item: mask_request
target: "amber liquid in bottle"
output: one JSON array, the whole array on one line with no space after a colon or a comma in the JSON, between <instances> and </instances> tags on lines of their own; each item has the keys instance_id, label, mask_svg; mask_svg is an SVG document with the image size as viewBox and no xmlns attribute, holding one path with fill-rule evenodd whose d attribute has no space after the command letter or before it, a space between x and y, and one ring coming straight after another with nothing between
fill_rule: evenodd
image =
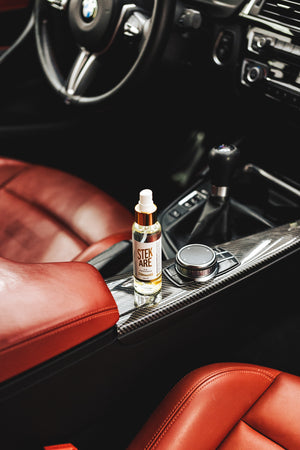
<instances>
[{"instance_id":1,"label":"amber liquid in bottle","mask_svg":"<svg viewBox=\"0 0 300 450\"><path fill-rule=\"evenodd\" d=\"M152 225L146 226L140 225L135 222L132 228L133 245L134 277L134 287L137 292L141 294L150 295L158 292L161 288L162 280L161 257L161 227L159 221Z\"/></svg>"}]
</instances>

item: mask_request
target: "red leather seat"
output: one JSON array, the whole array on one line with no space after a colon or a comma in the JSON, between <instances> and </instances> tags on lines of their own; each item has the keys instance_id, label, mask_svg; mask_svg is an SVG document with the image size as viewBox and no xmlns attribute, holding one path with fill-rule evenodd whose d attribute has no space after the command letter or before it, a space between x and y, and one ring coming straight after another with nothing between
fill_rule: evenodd
<instances>
[{"instance_id":1,"label":"red leather seat","mask_svg":"<svg viewBox=\"0 0 300 450\"><path fill-rule=\"evenodd\" d=\"M81 262L40 263L21 263L0 258L0 384L82 343L115 325L119 318L118 308L113 297L101 275L92 265Z\"/></svg>"},{"instance_id":2,"label":"red leather seat","mask_svg":"<svg viewBox=\"0 0 300 450\"><path fill-rule=\"evenodd\" d=\"M128 450L225 450L276 450L283 449L300 450L300 377L270 368L240 363L219 363L209 365L193 371L176 384L157 408L129 446ZM73 449L81 449L70 444L44 446L44 450ZM100 439L98 448L102 448Z\"/></svg>"},{"instance_id":3,"label":"red leather seat","mask_svg":"<svg viewBox=\"0 0 300 450\"><path fill-rule=\"evenodd\" d=\"M291 450L300 450L300 378L278 370L252 365L239 363L227 364L211 364L192 372L181 380L166 397L150 418L131 444L128 450L154 449L191 450L227 449L234 450L247 450L260 449L267 450L284 448Z\"/></svg>"},{"instance_id":4,"label":"red leather seat","mask_svg":"<svg viewBox=\"0 0 300 450\"><path fill-rule=\"evenodd\" d=\"M119 241L131 238L131 226L134 218L126 209L111 197L91 184L74 176L55 169L0 157L0 255L11 260L22 262L48 262L76 260L81 261L87 261Z\"/></svg>"}]
</instances>

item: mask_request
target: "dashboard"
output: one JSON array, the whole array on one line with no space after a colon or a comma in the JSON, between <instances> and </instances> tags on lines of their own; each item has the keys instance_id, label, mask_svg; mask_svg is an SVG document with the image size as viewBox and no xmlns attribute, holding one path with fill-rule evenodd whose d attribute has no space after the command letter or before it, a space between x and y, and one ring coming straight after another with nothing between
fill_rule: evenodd
<instances>
[{"instance_id":1,"label":"dashboard","mask_svg":"<svg viewBox=\"0 0 300 450\"><path fill-rule=\"evenodd\" d=\"M241 92L246 91L248 95L261 99L265 98L284 105L297 114L300 108L300 0L251 0L247 2L232 0L225 1L211 0L193 1L193 5L201 10L211 18L217 25L218 30L215 38L212 57L215 64L221 68L238 66L238 74L236 83Z\"/></svg>"}]
</instances>

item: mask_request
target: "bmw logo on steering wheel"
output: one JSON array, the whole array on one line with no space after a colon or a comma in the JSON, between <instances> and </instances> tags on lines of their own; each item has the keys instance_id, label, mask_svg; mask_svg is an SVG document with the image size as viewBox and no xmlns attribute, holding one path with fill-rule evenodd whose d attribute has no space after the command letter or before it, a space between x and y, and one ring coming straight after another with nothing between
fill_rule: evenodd
<instances>
[{"instance_id":1,"label":"bmw logo on steering wheel","mask_svg":"<svg viewBox=\"0 0 300 450\"><path fill-rule=\"evenodd\" d=\"M93 20L96 16L98 9L98 4L97 0L83 0L82 3L82 15L85 21L89 22Z\"/></svg>"}]
</instances>

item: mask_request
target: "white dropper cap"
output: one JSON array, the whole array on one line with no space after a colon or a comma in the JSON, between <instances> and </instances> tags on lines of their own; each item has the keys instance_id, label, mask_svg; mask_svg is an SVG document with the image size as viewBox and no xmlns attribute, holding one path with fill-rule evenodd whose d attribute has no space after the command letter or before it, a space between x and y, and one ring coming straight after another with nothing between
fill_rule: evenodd
<instances>
[{"instance_id":1,"label":"white dropper cap","mask_svg":"<svg viewBox=\"0 0 300 450\"><path fill-rule=\"evenodd\" d=\"M153 213L157 208L155 204L153 202L153 194L151 190L149 189L145 189L141 191L140 190L138 208L139 212L144 213Z\"/></svg>"}]
</instances>

